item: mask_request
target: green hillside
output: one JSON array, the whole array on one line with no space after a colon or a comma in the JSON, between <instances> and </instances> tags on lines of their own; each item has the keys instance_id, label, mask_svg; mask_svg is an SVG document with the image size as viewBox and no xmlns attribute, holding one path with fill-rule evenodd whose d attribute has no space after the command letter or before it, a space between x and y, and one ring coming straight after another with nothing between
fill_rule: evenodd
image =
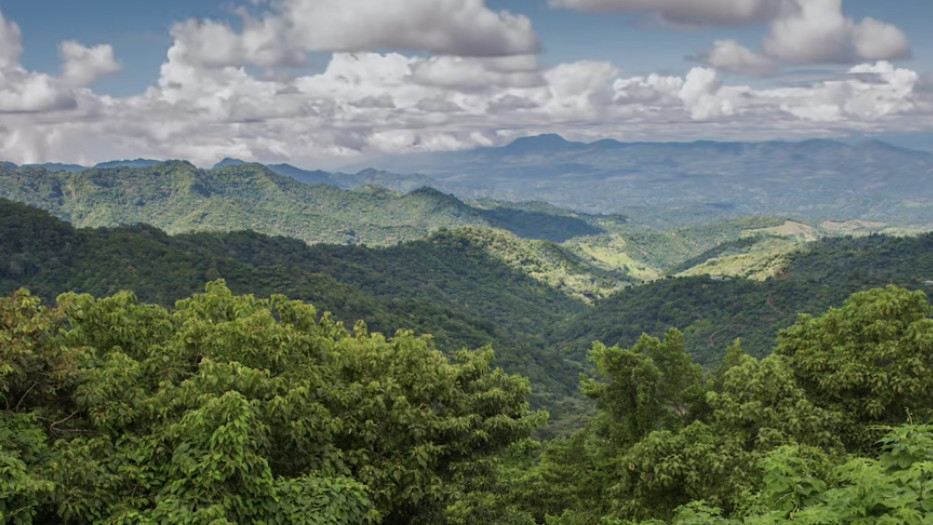
<instances>
[{"instance_id":1,"label":"green hillside","mask_svg":"<svg viewBox=\"0 0 933 525\"><path fill-rule=\"evenodd\" d=\"M608 233L569 240L565 243L566 247L592 263L607 269L621 270L637 279L652 280L722 244L739 240L750 231L782 225L784 220L765 217L749 217L717 223L664 230L658 230L633 222L619 226ZM692 265L701 262L694 260Z\"/></svg>"},{"instance_id":2,"label":"green hillside","mask_svg":"<svg viewBox=\"0 0 933 525\"><path fill-rule=\"evenodd\" d=\"M314 304L348 326L365 318L372 330L390 334L402 328L433 334L439 348L447 352L493 344L499 364L533 379L535 405L547 407L557 423L550 431L565 432L584 414L575 378L589 368L584 356L594 340L630 346L644 333L661 336L674 326L683 332L685 348L698 362L710 367L721 360L727 346L739 337L750 354L763 357L772 349L778 330L792 324L797 313L816 313L839 304L852 292L893 283L916 290L933 277L933 234L902 238L879 235L825 238L784 253L781 271L766 280L702 276L669 277L634 286L623 273L597 269L564 246L547 241L530 241L499 230L472 228L439 231L423 239L380 248L339 245L308 245L299 240L250 232L203 232L171 236L149 225L81 230L25 205L1 202L0 213L0 294L25 286L48 301L66 290L106 295L125 289L134 291L142 301L168 305L203 288L205 282L223 278L234 293L251 293L263 298L279 293ZM705 255L720 255L747 250L772 237L760 235L726 244ZM741 224L726 227L727 235L744 231Z\"/></svg>"},{"instance_id":3,"label":"green hillside","mask_svg":"<svg viewBox=\"0 0 933 525\"><path fill-rule=\"evenodd\" d=\"M798 313L817 313L840 303L852 293L874 287L893 284L910 289L928 289L924 283L933 279L933 233L910 237L874 235L856 237L831 237L799 246L797 250L786 253L780 273L763 281L707 275L666 279L630 288L596 303L593 308L569 321L549 336L552 341L566 343L572 352L572 359L580 359L595 339L610 344L632 345L644 332L659 337L673 326L684 332L688 351L701 363L710 364L717 362L734 339L742 337L744 349L753 355L765 356L773 346L778 330L792 324Z\"/></svg>"},{"instance_id":4,"label":"green hillside","mask_svg":"<svg viewBox=\"0 0 933 525\"><path fill-rule=\"evenodd\" d=\"M494 227L515 232L524 237L561 241L581 234L602 233L598 216L580 217L565 211L504 204L479 208L471 206L450 195L426 187L402 194L371 185L349 190L322 184L310 185L276 174L260 164L243 164L212 170L201 170L184 161L171 161L147 167L95 168L76 173L62 171L52 172L40 167L0 166L0 197L27 203L46 210L80 227L109 227L140 223L150 224L173 234L194 231L222 231L251 230L272 235L284 235L311 243L389 245L420 238L437 229L471 225Z\"/></svg>"},{"instance_id":5,"label":"green hillside","mask_svg":"<svg viewBox=\"0 0 933 525\"><path fill-rule=\"evenodd\" d=\"M297 240L248 232L191 234L172 237L153 227L140 225L110 229L79 229L25 205L0 200L0 293L9 293L23 286L47 300L67 291L105 295L132 289L141 301L168 305L203 288L204 282L223 278L234 292L266 297L280 293L315 304L322 311L329 311L347 326L366 318L371 330L391 334L402 328L433 334L439 348L451 354L458 349L494 345L499 363L536 381L536 404L554 406L575 392L576 368L567 366L555 350L549 349L542 335L547 327L585 308L584 304L528 276L489 254L485 247L456 232L441 233L423 240L382 249L353 246L309 245Z\"/></svg>"}]
</instances>

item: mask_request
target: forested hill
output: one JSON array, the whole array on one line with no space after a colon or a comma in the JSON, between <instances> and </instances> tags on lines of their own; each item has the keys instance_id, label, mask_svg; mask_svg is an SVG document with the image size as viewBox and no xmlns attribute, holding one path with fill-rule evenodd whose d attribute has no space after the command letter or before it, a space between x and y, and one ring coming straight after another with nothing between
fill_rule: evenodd
<instances>
[{"instance_id":1,"label":"forested hill","mask_svg":"<svg viewBox=\"0 0 933 525\"><path fill-rule=\"evenodd\" d=\"M212 170L202 170L184 161L171 161L152 165L93 168L78 172L49 170L41 166L23 167L0 165L0 197L30 204L43 209L80 227L108 227L139 223L151 224L168 232L251 230L273 235L284 235L313 243L388 245L420 238L437 229L470 225L494 227L516 232L525 237L561 241L574 236L602 233L601 221L625 221L619 216L592 216L548 208L546 213L535 207L489 202L479 207L469 205L452 196L430 188L422 188L403 194L375 186L363 186L350 191L326 184L309 185L276 173L259 164L234 165Z\"/></svg>"},{"instance_id":2,"label":"forested hill","mask_svg":"<svg viewBox=\"0 0 933 525\"><path fill-rule=\"evenodd\" d=\"M493 256L467 232L444 232L423 240L382 249L329 245L309 246L298 240L246 232L170 236L151 226L140 225L108 229L79 229L26 205L0 200L0 293L9 293L23 286L48 301L67 291L107 295L130 289L143 301L169 305L202 289L205 282L223 278L234 292L266 297L277 293L310 302L350 326L364 318L372 330L390 334L401 328L434 335L439 348L448 351L494 345L499 364L533 379L538 402L550 406L576 391L577 368L567 364L542 336L547 327L584 308L584 304L533 278Z\"/></svg>"},{"instance_id":3,"label":"forested hill","mask_svg":"<svg viewBox=\"0 0 933 525\"><path fill-rule=\"evenodd\" d=\"M933 290L925 281L933 281L933 233L910 237L897 237L881 235L827 238L803 245L802 249L788 256L784 269L777 277L762 281L704 276L665 279L641 286L632 287L596 303L592 308L561 325L548 338L555 342L562 342L581 360L595 339L608 344L632 345L644 332L660 337L672 326L685 332L687 349L700 363L712 364L721 359L724 349L736 338L742 338L744 349L754 355L766 356L774 346L778 330L792 325L798 313L817 314L832 306L839 306L850 294L871 288L893 284L909 289Z\"/></svg>"},{"instance_id":4,"label":"forested hill","mask_svg":"<svg viewBox=\"0 0 933 525\"><path fill-rule=\"evenodd\" d=\"M315 304L321 311L330 311L348 326L364 318L372 330L390 334L401 328L432 334L443 351L493 344L504 367L532 378L537 403L548 408L557 421L578 408L577 375L587 368L585 356L594 341L629 346L644 333L661 336L671 327L684 331L686 349L700 362L712 367L721 360L726 347L739 337L752 355L766 355L773 347L777 331L791 325L799 312L817 313L838 305L853 292L892 283L916 290L933 278L933 234L910 237L869 236L857 238L831 238L808 244L806 249L790 257L780 276L764 281L701 277L670 278L632 287L588 306L566 281L592 279L591 269L574 273L581 262L547 242L534 252L526 240L491 230L473 228L440 231L424 239L385 248L306 244L298 240L249 232L203 233L170 236L154 227L141 225L108 229L79 229L28 206L0 200L0 294L25 286L47 301L66 291L88 292L100 296L132 289L142 301L169 305L202 289L205 282L223 278L234 292L266 297L278 293ZM622 277L605 274L606 282Z\"/></svg>"}]
</instances>

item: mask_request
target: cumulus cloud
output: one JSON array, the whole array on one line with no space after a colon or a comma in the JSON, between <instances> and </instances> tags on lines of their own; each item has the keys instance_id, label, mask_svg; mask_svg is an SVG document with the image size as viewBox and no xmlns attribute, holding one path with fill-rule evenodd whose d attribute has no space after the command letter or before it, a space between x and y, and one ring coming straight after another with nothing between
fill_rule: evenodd
<instances>
[{"instance_id":1,"label":"cumulus cloud","mask_svg":"<svg viewBox=\"0 0 933 525\"><path fill-rule=\"evenodd\" d=\"M532 100L513 94L508 94L491 101L487 104L487 112L492 113L504 113L508 112L533 109L538 107L538 104Z\"/></svg>"},{"instance_id":2,"label":"cumulus cloud","mask_svg":"<svg viewBox=\"0 0 933 525\"><path fill-rule=\"evenodd\" d=\"M45 74L29 72L22 68L19 61L23 51L21 31L16 23L6 20L0 11L0 113L38 112L71 108L75 103L74 95L59 81ZM23 140L24 131L8 132L10 143L18 143Z\"/></svg>"},{"instance_id":3,"label":"cumulus cloud","mask_svg":"<svg viewBox=\"0 0 933 525\"><path fill-rule=\"evenodd\" d=\"M852 40L856 55L861 58L872 60L879 60L899 58L905 58L912 54L909 42L905 34L896 26L870 18L867 18L852 27Z\"/></svg>"},{"instance_id":4,"label":"cumulus cloud","mask_svg":"<svg viewBox=\"0 0 933 525\"><path fill-rule=\"evenodd\" d=\"M519 55L509 57L487 58L440 56L415 64L412 73L412 80L419 84L468 91L495 90L508 87L525 88L539 86L544 82L536 55Z\"/></svg>"},{"instance_id":5,"label":"cumulus cloud","mask_svg":"<svg viewBox=\"0 0 933 525\"><path fill-rule=\"evenodd\" d=\"M693 58L716 69L735 73L757 75L772 73L776 68L776 62L771 58L754 52L746 48L734 40L718 40L714 44L712 49L704 52Z\"/></svg>"},{"instance_id":6,"label":"cumulus cloud","mask_svg":"<svg viewBox=\"0 0 933 525\"><path fill-rule=\"evenodd\" d=\"M185 158L206 166L225 156L264 161L286 161L306 166L332 166L373 154L465 148L504 142L503 136L552 130L573 136L678 140L690 138L754 139L823 133L828 125L848 129L925 126L933 112L930 104L921 102L921 75L884 61L853 66L845 76L795 87L757 88L726 83L712 68L696 67L685 75L625 76L610 63L590 61L563 64L541 71L541 85L505 87L497 91L469 91L414 82L411 75L431 59L397 54L338 53L323 72L287 80L258 79L239 68L212 69L210 75L186 65L166 63L161 84L135 97L80 99L71 114L44 113L41 119L22 114L3 120L9 130L0 132L1 145L0 155L12 161L98 161L116 157ZM716 121L716 136L710 137L710 127L685 126L686 123ZM190 75L202 75L198 83Z\"/></svg>"},{"instance_id":7,"label":"cumulus cloud","mask_svg":"<svg viewBox=\"0 0 933 525\"><path fill-rule=\"evenodd\" d=\"M2 12L0 12L0 68L10 67L18 65L23 50L21 38L21 31L19 27L15 22L6 20Z\"/></svg>"},{"instance_id":8,"label":"cumulus cloud","mask_svg":"<svg viewBox=\"0 0 933 525\"><path fill-rule=\"evenodd\" d=\"M281 12L300 36L299 40L307 49L335 51L357 51L383 48L421 50L442 54L469 56L495 56L534 53L538 48L538 41L528 18L505 11L495 12L486 7L484 0L284 0Z\"/></svg>"},{"instance_id":9,"label":"cumulus cloud","mask_svg":"<svg viewBox=\"0 0 933 525\"><path fill-rule=\"evenodd\" d=\"M905 34L898 27L869 17L858 22L843 14L843 0L553 0L549 0L552 7L573 9L588 12L645 12L655 14L665 21L686 26L737 25L767 21L770 29L762 44L763 52L755 52L732 40L718 40L713 47L690 58L720 70L746 74L771 74L780 63L854 63L867 60L890 60L908 57L911 53L910 44Z\"/></svg>"},{"instance_id":10,"label":"cumulus cloud","mask_svg":"<svg viewBox=\"0 0 933 525\"><path fill-rule=\"evenodd\" d=\"M284 21L274 18L258 21L244 14L244 30L238 34L228 23L206 20L189 20L175 24L170 31L175 43L170 52L174 59L199 66L216 67L251 65L266 67L281 65L295 65L304 62L304 52L291 46L284 37L285 29Z\"/></svg>"},{"instance_id":11,"label":"cumulus cloud","mask_svg":"<svg viewBox=\"0 0 933 525\"><path fill-rule=\"evenodd\" d=\"M730 99L717 96L721 87L721 82L715 70L708 68L693 68L687 75L678 95L694 120L707 120L733 114L735 110Z\"/></svg>"},{"instance_id":12,"label":"cumulus cloud","mask_svg":"<svg viewBox=\"0 0 933 525\"><path fill-rule=\"evenodd\" d=\"M774 58L793 63L814 62L850 62L860 60L875 60L903 58L910 55L910 47L906 36L895 26L869 18L857 23L842 13L842 0L797 0L785 9L783 14L772 22L769 34L763 42L765 53Z\"/></svg>"},{"instance_id":13,"label":"cumulus cloud","mask_svg":"<svg viewBox=\"0 0 933 525\"><path fill-rule=\"evenodd\" d=\"M115 71L119 68L110 46L86 47L76 42L64 42L60 47L60 53L63 61L61 77L56 77L43 73L29 71L22 67L20 60L23 50L21 30L17 24L6 19L0 11L0 113L6 114L23 113L36 113L71 110L77 107L81 96L74 88L90 84L101 75ZM6 132L8 144L19 144L33 136L25 127Z\"/></svg>"},{"instance_id":14,"label":"cumulus cloud","mask_svg":"<svg viewBox=\"0 0 933 525\"><path fill-rule=\"evenodd\" d=\"M539 42L528 18L505 11L495 12L486 7L484 0L276 0L270 4L270 9L258 18L240 9L244 29L238 33L228 23L213 21L189 21L177 24L172 30L176 58L198 65L213 67L254 65L266 66L301 63L308 52L354 52L381 49L424 51L445 55L485 57L532 54L539 50Z\"/></svg>"},{"instance_id":15,"label":"cumulus cloud","mask_svg":"<svg viewBox=\"0 0 933 525\"><path fill-rule=\"evenodd\" d=\"M564 118L593 118L600 109L609 105L613 99L612 81L618 76L619 72L610 62L585 60L573 63L561 64L545 72L549 97L545 106L550 114Z\"/></svg>"},{"instance_id":16,"label":"cumulus cloud","mask_svg":"<svg viewBox=\"0 0 933 525\"><path fill-rule=\"evenodd\" d=\"M75 41L65 41L60 46L60 55L63 61L62 72L62 78L65 82L77 86L85 86L93 83L102 76L120 71L121 67L114 55L113 48L109 45L100 45L92 47L87 47Z\"/></svg>"},{"instance_id":17,"label":"cumulus cloud","mask_svg":"<svg viewBox=\"0 0 933 525\"><path fill-rule=\"evenodd\" d=\"M391 95L385 93L377 96L373 95L368 95L354 101L351 101L350 104L358 108L371 109L379 108L386 109L393 109L396 107L393 99Z\"/></svg>"},{"instance_id":18,"label":"cumulus cloud","mask_svg":"<svg viewBox=\"0 0 933 525\"><path fill-rule=\"evenodd\" d=\"M696 26L717 25L732 25L745 24L769 19L777 15L783 0L572 0L549 0L550 7L571 9L587 12L623 12L636 11L654 13L658 15L664 20L676 24Z\"/></svg>"},{"instance_id":19,"label":"cumulus cloud","mask_svg":"<svg viewBox=\"0 0 933 525\"><path fill-rule=\"evenodd\" d=\"M442 96L438 96L419 101L416 105L416 108L425 112L432 113L453 113L463 111L463 108L454 102Z\"/></svg>"},{"instance_id":20,"label":"cumulus cloud","mask_svg":"<svg viewBox=\"0 0 933 525\"><path fill-rule=\"evenodd\" d=\"M894 25L871 18L858 22L844 14L842 0L783 0L781 9L772 17L768 34L763 39L761 53L757 53L732 40L721 40L714 43L713 48L690 58L720 70L746 74L770 74L781 64L820 63L854 63L867 60L889 60L908 57L911 53L910 44L905 34Z\"/></svg>"},{"instance_id":21,"label":"cumulus cloud","mask_svg":"<svg viewBox=\"0 0 933 525\"><path fill-rule=\"evenodd\" d=\"M44 74L28 72L18 67L12 68L0 69L0 113L38 112L63 110L75 107L76 103L75 95L64 85L56 79Z\"/></svg>"}]
</instances>

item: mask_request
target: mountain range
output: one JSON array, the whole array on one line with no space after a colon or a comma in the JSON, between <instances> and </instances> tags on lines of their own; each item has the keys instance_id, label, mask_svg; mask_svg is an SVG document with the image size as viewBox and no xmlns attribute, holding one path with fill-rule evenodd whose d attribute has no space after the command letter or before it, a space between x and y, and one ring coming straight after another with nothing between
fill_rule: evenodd
<instances>
[{"instance_id":1,"label":"mountain range","mask_svg":"<svg viewBox=\"0 0 933 525\"><path fill-rule=\"evenodd\" d=\"M665 228L718 221L750 215L789 217L811 221L856 219L926 227L933 223L928 212L933 202L933 153L906 149L875 140L854 144L818 139L799 142L756 142L626 143L607 139L588 143L568 141L554 134L520 138L505 146L447 152L389 156L337 172L304 169L288 164L271 164L264 167L271 172L309 185L328 185L348 190L373 185L408 194L426 185L464 200L487 199L510 202L541 201L581 213L637 216L642 224ZM34 165L27 168L75 174L94 169L150 169L162 163L154 159L103 162L92 168L61 164ZM221 172L233 168L243 169L253 164L227 157L205 172Z\"/></svg>"},{"instance_id":2,"label":"mountain range","mask_svg":"<svg viewBox=\"0 0 933 525\"><path fill-rule=\"evenodd\" d=\"M422 187L405 194L374 185L365 185L349 190L326 184L307 184L290 177L279 175L259 164L231 164L217 169L203 170L183 161L169 161L142 167L91 168L80 172L54 171L41 167L0 166L0 197L32 204L79 226L97 227L139 223L151 224L169 232L250 230L300 239L310 243L389 245L402 241L418 239L437 229L464 226L488 226L513 231L525 237L562 241L575 236L602 233L605 227L626 222L624 217L581 214L538 203L515 204L489 201L469 205L453 196L428 187Z\"/></svg>"},{"instance_id":3,"label":"mountain range","mask_svg":"<svg viewBox=\"0 0 933 525\"><path fill-rule=\"evenodd\" d=\"M589 143L567 141L556 134L518 139L507 146L448 152L387 157L374 163L380 168L398 173L418 173L432 177L438 188L462 197L489 197L501 200L542 200L570 209L595 213L620 213L665 225L680 225L750 215L780 216L811 220L874 220L902 224L929 224L933 192L933 154L895 147L876 140L853 145L830 140L811 140L800 142L759 142L625 143L607 139Z\"/></svg>"}]
</instances>

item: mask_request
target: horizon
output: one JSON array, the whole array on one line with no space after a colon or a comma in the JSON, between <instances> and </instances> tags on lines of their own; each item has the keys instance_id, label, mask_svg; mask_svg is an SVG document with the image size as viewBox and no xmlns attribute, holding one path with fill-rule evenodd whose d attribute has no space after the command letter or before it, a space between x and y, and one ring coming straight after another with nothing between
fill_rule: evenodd
<instances>
[{"instance_id":1,"label":"horizon","mask_svg":"<svg viewBox=\"0 0 933 525\"><path fill-rule=\"evenodd\" d=\"M851 147L866 144L876 143L902 150L933 154L933 150L924 149L901 145L890 141L866 137L851 140L818 137L798 140L783 140L779 139L755 141L726 141L702 139L683 141L645 141L627 142L609 138L597 139L588 142L570 140L558 133L544 133L535 135L520 136L505 144L497 146L478 146L471 148L427 153L451 153L481 149L505 149L518 142L554 136L569 144L591 145L602 142L610 141L625 145L689 145L706 143L719 144L739 144L748 145L773 143L778 144L798 144L806 142L820 141L831 142ZM361 168L357 166L367 163L348 164L334 168L324 168L316 166L304 166L283 162L272 162L252 161L228 156L202 165L189 159L179 158L151 158L141 157L120 159L115 158L88 165L84 164L53 161L20 164L0 158L0 163L8 163L22 167L58 165L63 166L74 166L86 169L92 169L115 163L150 162L164 163L173 162L185 162L203 170L218 169L219 165L228 162L247 164L257 164L265 166L286 165L305 171L322 171L338 174L344 169L348 169L347 173L357 173L368 170L389 171L376 165ZM417 151L399 156L423 154Z\"/></svg>"}]
</instances>

